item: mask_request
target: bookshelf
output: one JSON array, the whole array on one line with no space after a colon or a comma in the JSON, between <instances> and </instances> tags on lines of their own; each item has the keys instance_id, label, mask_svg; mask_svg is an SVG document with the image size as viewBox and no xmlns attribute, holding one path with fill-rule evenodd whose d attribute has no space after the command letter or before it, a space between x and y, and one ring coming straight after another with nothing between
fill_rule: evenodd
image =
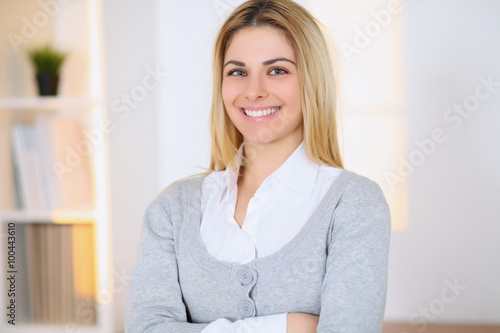
<instances>
[{"instance_id":1,"label":"bookshelf","mask_svg":"<svg viewBox=\"0 0 500 333\"><path fill-rule=\"evenodd\" d=\"M87 211L65 210L35 211L31 210L14 210L8 211L6 210L1 212L1 219L5 221L12 220L21 223L44 223L49 220L53 223L65 223L69 221L73 224L88 223L94 223L96 216L94 210Z\"/></svg>"},{"instance_id":2,"label":"bookshelf","mask_svg":"<svg viewBox=\"0 0 500 333\"><path fill-rule=\"evenodd\" d=\"M87 110L93 107L100 105L100 100L87 97L50 97L44 96L42 97L30 97L8 98L0 98L0 109L7 110L43 110L48 111L64 109L80 110Z\"/></svg>"},{"instance_id":3,"label":"bookshelf","mask_svg":"<svg viewBox=\"0 0 500 333\"><path fill-rule=\"evenodd\" d=\"M33 136L34 145L41 153L35 156L52 156L46 162L61 161L62 142L74 148L75 143L81 143L85 138L84 131L99 128L99 123L105 118L99 0L34 1L30 0L19 0L6 3L0 12L0 34L7 37L0 42L0 265L3 274L0 280L0 303L4 309L0 323L0 332L101 333L113 332L111 257L110 248L109 183L106 133L98 143L86 140L92 144L88 154L80 156L84 162L74 166L64 182L50 182L50 169L37 168L42 163L16 153L14 131L21 124L27 128L34 128L33 133L42 128L49 134L58 133L70 120L81 125L65 132L66 136ZM38 97L33 70L25 52L29 48L51 39L56 47L69 51L69 56L62 69L58 96ZM39 179L43 205L32 205L33 195L25 194L36 187L32 179ZM15 325L9 324L9 308L13 298L15 306ZM26 170L32 172L31 177L25 177L24 189L20 181ZM43 119L53 127L36 127ZM14 286L8 278L14 274ZM34 160L39 164L28 167ZM73 142L63 140L71 137ZM15 231L15 244L12 238ZM59 148L59 155L54 153ZM80 194L87 191L87 196Z\"/></svg>"}]
</instances>

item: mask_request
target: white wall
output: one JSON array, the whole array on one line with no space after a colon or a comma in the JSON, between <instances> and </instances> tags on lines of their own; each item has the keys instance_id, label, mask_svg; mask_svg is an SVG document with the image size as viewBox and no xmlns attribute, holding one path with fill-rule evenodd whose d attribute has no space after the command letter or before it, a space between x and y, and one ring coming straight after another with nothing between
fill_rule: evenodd
<instances>
[{"instance_id":1,"label":"white wall","mask_svg":"<svg viewBox=\"0 0 500 333\"><path fill-rule=\"evenodd\" d=\"M153 98L155 90L149 91L144 100L137 102L130 100L138 105L134 108L130 107L128 115L123 110L126 104L121 101L123 95L137 95L148 72L146 68L156 68L154 56L153 43L154 38L152 1L129 1L107 0L102 2L103 38L105 59L106 89L106 103L108 115L115 125L114 130L109 134L109 146L112 232L113 238L113 273L112 290L114 295L115 323L116 332L123 331L124 311L127 288L134 266L144 210L157 193L158 174L156 146L157 142L155 135ZM152 84L153 80L146 83Z\"/></svg>"},{"instance_id":2,"label":"white wall","mask_svg":"<svg viewBox=\"0 0 500 333\"><path fill-rule=\"evenodd\" d=\"M455 130L443 118L443 113L455 103L461 103L479 85L478 77L492 75L495 81L500 81L500 1L486 1L419 0L404 2L406 85L406 104L403 111L407 121L407 140L408 154L418 147L414 141L428 138L433 128L442 127L448 137L408 179L409 199L409 223L407 229L393 233L391 247L387 319L409 321L411 317L429 322L487 322L500 324L500 270L497 257L500 252L500 178L495 171L500 169L499 143L500 132L495 130L500 123L500 89L482 102L478 109ZM213 37L226 9L234 8L239 0L215 0L124 2L106 0L103 4L108 104L110 114L120 124L110 135L110 145L114 256L114 269L128 276L133 270L144 208L164 186L184 176L202 171L198 166L208 167L209 150L208 119L211 77L210 68ZM129 93L147 74L145 66L157 66L168 73L168 77L122 120L111 109L111 105L120 95ZM439 300L442 294L450 298L445 280L468 286L449 304ZM125 291L116 292L116 321L118 329L122 328ZM431 309L427 320L417 314L430 305Z\"/></svg>"},{"instance_id":3,"label":"white wall","mask_svg":"<svg viewBox=\"0 0 500 333\"><path fill-rule=\"evenodd\" d=\"M500 137L500 87L488 98L480 103L479 107L455 129L442 117L454 103L461 103L474 92L481 76L486 78L491 74L495 82L500 82L500 2L492 0L472 1L419 1L405 1L407 105L404 109L408 128L408 154L418 148L414 141L429 138L433 129L442 127L448 139L442 143L408 179L409 201L409 225L406 230L393 233L391 247L389 289L386 317L392 319L409 320L413 313L420 313L422 308L431 307L428 321L479 322L500 323L500 266L497 261L500 250L500 153L499 149ZM445 280L455 280L467 287L449 304L440 301L442 292L446 287ZM445 292L449 298L453 295Z\"/></svg>"}]
</instances>

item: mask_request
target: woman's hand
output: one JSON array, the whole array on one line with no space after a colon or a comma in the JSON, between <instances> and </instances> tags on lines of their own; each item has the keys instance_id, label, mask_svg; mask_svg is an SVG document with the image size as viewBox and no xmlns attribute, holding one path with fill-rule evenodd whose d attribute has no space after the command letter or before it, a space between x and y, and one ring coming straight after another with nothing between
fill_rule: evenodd
<instances>
[{"instance_id":1,"label":"woman's hand","mask_svg":"<svg viewBox=\"0 0 500 333\"><path fill-rule=\"evenodd\" d=\"M305 313L287 313L287 333L316 333L316 329L319 321L319 316L309 314Z\"/></svg>"}]
</instances>

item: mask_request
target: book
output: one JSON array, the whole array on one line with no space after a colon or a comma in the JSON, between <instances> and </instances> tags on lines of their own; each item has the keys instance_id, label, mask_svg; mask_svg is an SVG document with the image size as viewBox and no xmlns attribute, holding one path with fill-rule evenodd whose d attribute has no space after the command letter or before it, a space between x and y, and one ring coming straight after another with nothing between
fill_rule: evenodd
<instances>
[{"instance_id":1,"label":"book","mask_svg":"<svg viewBox=\"0 0 500 333\"><path fill-rule=\"evenodd\" d=\"M29 303L30 323L65 324L70 322L82 325L95 325L97 301L95 286L96 286L94 226L85 224L60 224L39 223L24 225L26 241L25 250L27 257L27 265L29 293Z\"/></svg>"},{"instance_id":2,"label":"book","mask_svg":"<svg viewBox=\"0 0 500 333\"><path fill-rule=\"evenodd\" d=\"M25 144L24 125L20 123L12 125L11 136L11 146L13 166L16 188L17 186L17 194L18 202L17 204L20 209L30 209L32 205L29 199L29 183L27 165L24 152L25 150Z\"/></svg>"},{"instance_id":3,"label":"book","mask_svg":"<svg viewBox=\"0 0 500 333\"><path fill-rule=\"evenodd\" d=\"M18 208L26 210L90 210L93 206L91 171L91 158L93 147L92 143L83 136L83 126L79 119L67 116L46 115L38 118L33 124L17 123L12 127L11 140L14 174L18 195Z\"/></svg>"}]
</instances>

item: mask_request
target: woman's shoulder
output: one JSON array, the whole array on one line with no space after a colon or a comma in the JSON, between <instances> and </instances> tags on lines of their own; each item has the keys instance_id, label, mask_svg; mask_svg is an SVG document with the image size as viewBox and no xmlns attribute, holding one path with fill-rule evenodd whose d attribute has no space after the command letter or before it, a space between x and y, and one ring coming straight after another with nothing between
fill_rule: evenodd
<instances>
[{"instance_id":1,"label":"woman's shoulder","mask_svg":"<svg viewBox=\"0 0 500 333\"><path fill-rule=\"evenodd\" d=\"M165 203L175 201L180 201L191 198L201 191L201 187L203 180L208 174L197 174L195 175L191 175L180 179L173 182L162 189L153 200L153 202Z\"/></svg>"},{"instance_id":2,"label":"woman's shoulder","mask_svg":"<svg viewBox=\"0 0 500 333\"><path fill-rule=\"evenodd\" d=\"M214 191L221 186L225 172L223 171L213 171L205 173L192 175L180 179L170 184L161 190L157 196L155 197L153 201L165 202L175 200L185 200L191 198L196 198L198 194L203 195L205 193Z\"/></svg>"},{"instance_id":3,"label":"woman's shoulder","mask_svg":"<svg viewBox=\"0 0 500 333\"><path fill-rule=\"evenodd\" d=\"M345 169L344 168L338 177L336 186L341 188L342 195L342 199L346 200L347 199L360 202L363 201L375 201L386 202L382 189L378 183L367 177Z\"/></svg>"},{"instance_id":4,"label":"woman's shoulder","mask_svg":"<svg viewBox=\"0 0 500 333\"><path fill-rule=\"evenodd\" d=\"M375 226L381 231L389 233L391 224L390 219L390 210L381 187L376 182L369 178L351 171L344 170L338 179L339 183L337 189L337 196L334 200L335 208L332 218L336 221L334 224L334 230L340 230L344 225L349 225L349 229L367 230Z\"/></svg>"},{"instance_id":5,"label":"woman's shoulder","mask_svg":"<svg viewBox=\"0 0 500 333\"><path fill-rule=\"evenodd\" d=\"M182 215L185 209L192 209L197 206L194 203L204 175L193 175L175 181L164 188L151 200L146 208L143 219L146 226L154 232L162 237L166 237L179 228L178 217Z\"/></svg>"}]
</instances>

